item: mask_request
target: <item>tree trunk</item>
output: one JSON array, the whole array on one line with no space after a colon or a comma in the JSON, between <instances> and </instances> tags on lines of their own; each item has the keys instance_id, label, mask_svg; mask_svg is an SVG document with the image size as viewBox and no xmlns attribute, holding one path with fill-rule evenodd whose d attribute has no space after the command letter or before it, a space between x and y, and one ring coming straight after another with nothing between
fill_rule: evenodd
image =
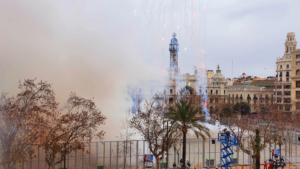
<instances>
[{"instance_id":1,"label":"tree trunk","mask_svg":"<svg viewBox=\"0 0 300 169\"><path fill-rule=\"evenodd\" d=\"M188 133L183 132L183 155L182 153L183 165L180 167L184 169L186 165L186 134Z\"/></svg>"},{"instance_id":2,"label":"tree trunk","mask_svg":"<svg viewBox=\"0 0 300 169\"><path fill-rule=\"evenodd\" d=\"M260 153L256 155L253 155L253 168L256 169L260 169Z\"/></svg>"},{"instance_id":3,"label":"tree trunk","mask_svg":"<svg viewBox=\"0 0 300 169\"><path fill-rule=\"evenodd\" d=\"M158 155L156 158L155 156L156 160L156 165L157 165L156 169L159 169L161 167L159 166L160 162Z\"/></svg>"},{"instance_id":4,"label":"tree trunk","mask_svg":"<svg viewBox=\"0 0 300 169\"><path fill-rule=\"evenodd\" d=\"M260 152L258 152L258 154L256 156L256 166L255 164L256 167L254 168L259 169L260 169Z\"/></svg>"}]
</instances>

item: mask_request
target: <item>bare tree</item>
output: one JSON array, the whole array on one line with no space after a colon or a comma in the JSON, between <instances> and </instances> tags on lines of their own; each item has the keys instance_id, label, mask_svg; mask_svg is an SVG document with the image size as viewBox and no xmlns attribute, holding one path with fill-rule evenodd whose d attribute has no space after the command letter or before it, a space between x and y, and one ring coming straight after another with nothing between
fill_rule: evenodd
<instances>
[{"instance_id":1,"label":"bare tree","mask_svg":"<svg viewBox=\"0 0 300 169\"><path fill-rule=\"evenodd\" d=\"M62 110L66 110L66 112L62 113L52 122L50 127L46 132L43 140L41 140L40 145L45 149L46 157L46 161L49 168L53 168L57 164L63 161L66 155L77 149L84 149L85 143L89 143L95 137L101 140L106 132L100 130L100 132L98 127L105 124L106 117L102 115L101 111L98 109L93 101L88 99L85 99L76 95L75 93L71 93L67 103Z\"/></svg>"},{"instance_id":2,"label":"bare tree","mask_svg":"<svg viewBox=\"0 0 300 169\"><path fill-rule=\"evenodd\" d=\"M270 148L274 141L279 141L278 138L273 136L279 136L283 134L282 129L283 124L287 123L290 118L290 115L286 114L279 110L277 104L270 104L262 104L258 106L257 114L252 114L248 115L236 116L241 113L236 112L229 116L225 116L221 119L221 123L231 130L238 138L238 147L245 153L250 155L250 150L254 151L253 152L252 158L256 169L260 169L260 151L268 147Z\"/></svg>"},{"instance_id":3,"label":"bare tree","mask_svg":"<svg viewBox=\"0 0 300 169\"><path fill-rule=\"evenodd\" d=\"M121 126L120 124L121 130L118 136L116 137L121 140L122 140L120 149L119 150L119 155L121 156L123 155L125 160L124 163L124 167L127 161L127 157L128 153L131 154L135 152L135 150L133 144L130 140L132 140L134 135L137 133L135 132L134 132L130 125L130 120L131 120L130 116L130 112L127 113L125 118L121 120Z\"/></svg>"},{"instance_id":4,"label":"bare tree","mask_svg":"<svg viewBox=\"0 0 300 169\"><path fill-rule=\"evenodd\" d=\"M11 168L15 168L16 164L22 162L23 165L33 152L32 146L40 141L49 126L49 125L58 114L57 109L58 103L56 102L55 95L51 87L51 85L46 82L41 81L36 84L35 79L29 79L19 83L19 89L21 90L16 97L7 97L7 94L2 94L0 104L0 143L1 165L6 169Z\"/></svg>"},{"instance_id":5,"label":"bare tree","mask_svg":"<svg viewBox=\"0 0 300 169\"><path fill-rule=\"evenodd\" d=\"M160 95L155 97L151 102L146 102L145 107L146 110L143 112L139 111L137 114L132 117L131 122L131 127L138 131L141 135L148 143L148 147L150 151L156 159L156 165L157 169L159 169L160 162L164 157L166 153L167 144L169 149L171 147L175 144L176 139L178 139L182 134L176 130L174 126L170 123L169 129L168 127L169 132L167 132L167 120L164 119L164 112L167 108L162 105L158 103L163 101L163 97L164 96ZM168 138L168 145L167 142L167 136Z\"/></svg>"}]
</instances>

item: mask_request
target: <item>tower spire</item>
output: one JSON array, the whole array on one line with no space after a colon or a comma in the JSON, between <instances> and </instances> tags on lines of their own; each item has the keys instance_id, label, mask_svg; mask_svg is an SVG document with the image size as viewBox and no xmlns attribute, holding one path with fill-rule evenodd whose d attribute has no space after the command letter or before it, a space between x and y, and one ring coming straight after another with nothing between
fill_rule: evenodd
<instances>
[{"instance_id":1,"label":"tower spire","mask_svg":"<svg viewBox=\"0 0 300 169\"><path fill-rule=\"evenodd\" d=\"M174 31L173 35L173 39L172 37L171 41L169 45L170 57L170 68L178 68L178 56L179 46L178 41L176 37L176 33Z\"/></svg>"}]
</instances>

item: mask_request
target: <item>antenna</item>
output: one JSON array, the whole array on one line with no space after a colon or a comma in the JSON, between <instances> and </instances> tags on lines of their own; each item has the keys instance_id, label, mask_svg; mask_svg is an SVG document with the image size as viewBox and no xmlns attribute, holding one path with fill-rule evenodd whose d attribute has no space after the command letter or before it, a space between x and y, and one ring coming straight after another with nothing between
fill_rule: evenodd
<instances>
[{"instance_id":1,"label":"antenna","mask_svg":"<svg viewBox=\"0 0 300 169\"><path fill-rule=\"evenodd\" d=\"M233 58L232 60L232 80L233 78Z\"/></svg>"}]
</instances>

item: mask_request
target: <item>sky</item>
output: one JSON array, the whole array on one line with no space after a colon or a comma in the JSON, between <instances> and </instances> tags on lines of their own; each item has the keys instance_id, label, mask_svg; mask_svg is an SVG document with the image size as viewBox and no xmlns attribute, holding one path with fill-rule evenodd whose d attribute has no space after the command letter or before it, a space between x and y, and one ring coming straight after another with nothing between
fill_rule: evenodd
<instances>
[{"instance_id":1,"label":"sky","mask_svg":"<svg viewBox=\"0 0 300 169\"><path fill-rule=\"evenodd\" d=\"M18 90L17 85L20 80L31 78L48 81L52 86L61 105L65 102L71 92L75 92L80 96L94 100L99 108L108 118L105 126L100 128L107 132L105 140L115 140L119 130L119 123L131 103L126 101L126 85L133 81L155 78L163 75L162 70L169 67L169 56L168 45L173 33L175 31L180 45L179 58L179 65L182 73L192 73L193 67L205 63L207 69L216 70L217 64L220 64L222 72L226 77L237 77L244 72L248 75L263 77L275 75L275 66L276 58L284 54L284 44L287 32L295 32L300 38L300 0L294 0L225 0L206 0L201 9L192 12L203 14L201 22L187 23L196 30L195 34L182 29L188 27L180 18L184 18L180 6L183 1L177 0L178 4L169 4L174 6L166 10L158 5L165 0L63 0L40 1L36 0L27 1L15 0L1 0L0 11L0 90L16 96ZM200 58L194 51L204 50ZM200 45L199 49L192 46L194 42ZM165 31L163 27L164 21L166 25ZM154 12L162 9L161 13ZM179 10L172 13L172 9ZM197 34L197 29L202 32Z\"/></svg>"}]
</instances>

